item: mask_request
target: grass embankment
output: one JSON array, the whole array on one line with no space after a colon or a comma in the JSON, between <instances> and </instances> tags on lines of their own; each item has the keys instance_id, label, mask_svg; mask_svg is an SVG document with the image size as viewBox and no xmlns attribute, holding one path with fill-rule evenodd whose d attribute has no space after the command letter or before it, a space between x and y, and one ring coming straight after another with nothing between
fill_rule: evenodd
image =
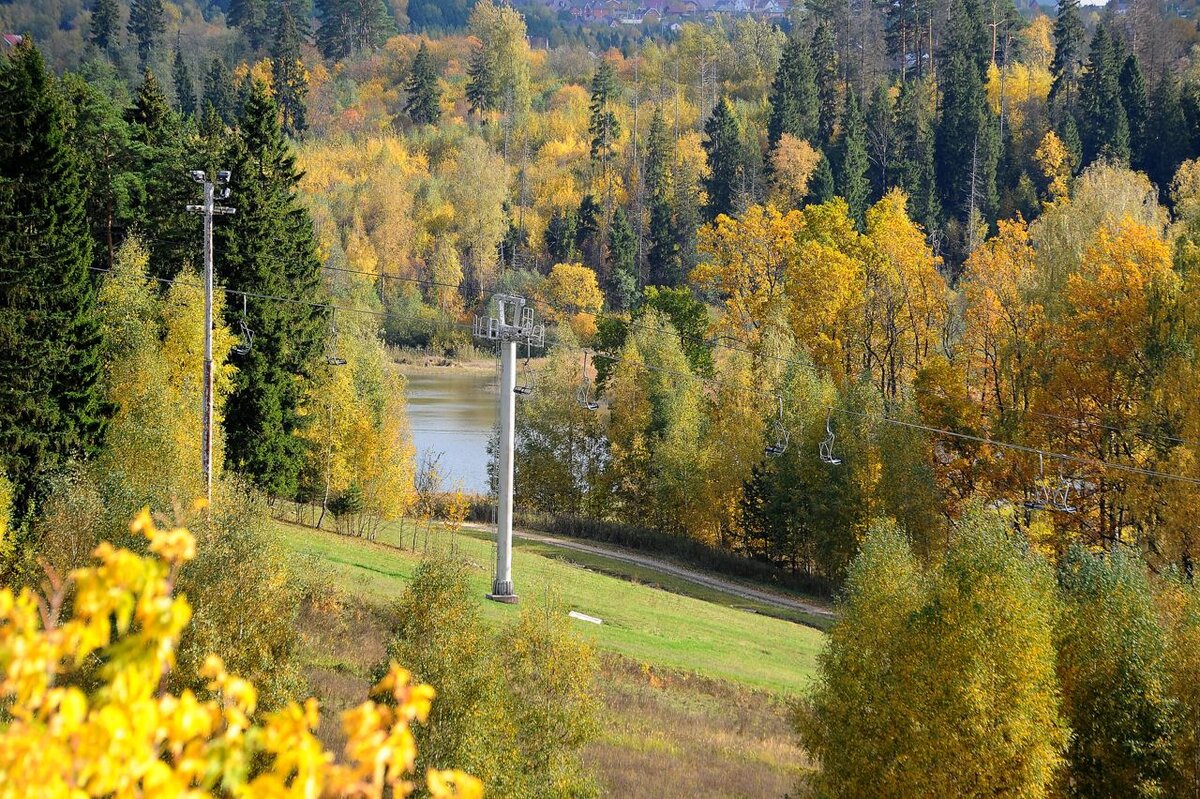
<instances>
[{"instance_id":1,"label":"grass embankment","mask_svg":"<svg viewBox=\"0 0 1200 799\"><path fill-rule=\"evenodd\" d=\"M821 633L808 627L731 607L746 601L726 596L727 604L669 592L592 570L610 568L619 573L629 565L596 558L587 569L558 559L561 553L530 542L514 551L514 569L520 592L528 601L552 598L566 606L605 619L601 626L580 622L577 629L602 651L602 734L584 753L604 786L604 795L636 799L673 796L778 797L793 789L806 761L788 729L788 701L810 681ZM392 602L403 590L422 556L411 551L413 526L404 529L406 551L398 548L401 529L387 528L377 543L280 523L278 536L310 579L329 583L334 590L317 594L304 610L303 629L309 677L327 715L321 727L337 746L335 714L361 700L372 668L384 657ZM519 609L485 601L493 550L488 540L436 530L427 539L422 529L417 535L418 548L453 550L477 565L475 580L485 618L497 620Z\"/></svg>"},{"instance_id":2,"label":"grass embankment","mask_svg":"<svg viewBox=\"0 0 1200 799\"><path fill-rule=\"evenodd\" d=\"M808 627L730 607L751 604L746 600L728 596L728 606L630 582L539 554L534 544L516 547L513 567L518 593L529 599L553 599L570 609L603 619L602 626L581 622L577 630L598 647L653 666L693 673L783 695L795 695L810 681L822 634ZM399 596L419 561L420 553L399 549L401 533L410 548L413 525L405 532L394 526L383 529L377 543L281 524L281 537L293 552L326 563L342 591L370 602L387 602ZM417 533L417 548L447 551L451 548L477 565L474 577L485 618L497 619L518 612L517 608L487 601L482 597L490 588L491 543L469 535L452 536L435 527L427 543L424 531Z\"/></svg>"}]
</instances>

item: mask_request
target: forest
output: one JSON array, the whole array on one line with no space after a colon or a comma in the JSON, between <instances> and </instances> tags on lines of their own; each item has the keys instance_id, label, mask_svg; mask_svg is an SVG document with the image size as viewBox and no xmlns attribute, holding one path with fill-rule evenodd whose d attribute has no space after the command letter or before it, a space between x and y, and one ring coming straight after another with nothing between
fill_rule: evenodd
<instances>
[{"instance_id":1,"label":"forest","mask_svg":"<svg viewBox=\"0 0 1200 799\"><path fill-rule=\"evenodd\" d=\"M172 761L172 777L225 796L311 772L327 790L366 796L384 773L326 764L297 664L300 615L317 594L285 569L268 529L282 518L374 542L389 523L441 517L455 528L494 499L450 493L416 456L397 359L416 350L451 362L493 357L471 330L498 292L526 297L547 329L544 349L522 351L515 500L522 522L712 564L750 564L773 585L838 600L812 689L794 704L792 725L809 759L796 791L811 796L1191 796L1200 784L1200 595L1194 585L1200 462L1200 33L1193 9L1154 1L1018 9L1011 0L796 1L781 20L734 14L617 31L579 23L542 5L341 0L19 0L1 5L0 210L0 642L1 693L31 710L0 717L0 760L10 769L38 734L59 737L67 686L100 711L117 685L148 707L159 693L208 702L205 741L238 710L262 725L229 756L214 748ZM372 675L393 698L363 709L348 737L349 762L366 763L377 735L401 736L409 754L388 763L391 791L415 763L427 773L426 795L474 795L473 773L492 796L580 796L600 791L578 757L603 720L590 697L594 655L549 613L523 612L504 632L535 643L502 659L480 644L494 634L475 614L461 563L424 562L392 619L386 656L438 690L443 706L383 661ZM229 173L229 215L215 221L217 487L207 509L199 464L203 282L195 170ZM119 593L157 598L160 617L130 626ZM24 682L20 671L62 662L60 687ZM264 722L238 693L242 677L272 715ZM487 745L515 725L533 731L516 746ZM286 737L309 754L290 766L282 754ZM129 635L160 653L144 662ZM120 791L102 780L89 796Z\"/></svg>"}]
</instances>

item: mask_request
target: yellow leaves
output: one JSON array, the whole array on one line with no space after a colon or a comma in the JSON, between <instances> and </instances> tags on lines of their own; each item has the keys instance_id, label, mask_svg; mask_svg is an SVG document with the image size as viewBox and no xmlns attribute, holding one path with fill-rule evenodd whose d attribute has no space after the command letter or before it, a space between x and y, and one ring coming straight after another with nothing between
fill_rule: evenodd
<instances>
[{"instance_id":1,"label":"yellow leaves","mask_svg":"<svg viewBox=\"0 0 1200 799\"><path fill-rule=\"evenodd\" d=\"M50 609L59 606L70 586L62 585L43 603L29 590L0 589L0 696L9 712L0 729L0 797L104 797L111 796L234 797L408 796L416 749L410 725L427 720L435 692L431 687L412 683L410 673L394 665L377 689L389 697L389 705L368 701L344 715L347 740L343 764L335 765L314 734L319 716L316 700L289 704L259 720L254 719L258 692L253 684L227 672L220 658L211 654L201 670L215 698L203 701L187 689L176 697L161 688L188 617L187 600L171 596L171 571L195 553L190 534L182 528L161 530L145 510L131 523L131 530L147 537L157 557L142 557L104 543L95 551L100 563L71 574L75 597L72 618L61 622ZM429 771L425 782L431 797L477 799L483 795L480 782L460 771ZM103 651L100 683L88 694L72 672L90 652Z\"/></svg>"},{"instance_id":2,"label":"yellow leaves","mask_svg":"<svg viewBox=\"0 0 1200 799\"><path fill-rule=\"evenodd\" d=\"M556 264L539 289L540 298L550 307L545 309L546 318L552 321L568 323L578 338L585 340L591 338L596 333L596 315L603 307L604 297L593 269L577 264Z\"/></svg>"},{"instance_id":3,"label":"yellow leaves","mask_svg":"<svg viewBox=\"0 0 1200 799\"><path fill-rule=\"evenodd\" d=\"M1064 144L1054 131L1049 130L1033 155L1048 184L1048 204L1052 205L1068 199L1068 180L1072 171L1071 156Z\"/></svg>"},{"instance_id":4,"label":"yellow leaves","mask_svg":"<svg viewBox=\"0 0 1200 799\"><path fill-rule=\"evenodd\" d=\"M808 192L809 182L820 161L821 154L807 142L797 138L788 133L783 133L771 154L772 176L772 184L783 207L799 208Z\"/></svg>"}]
</instances>

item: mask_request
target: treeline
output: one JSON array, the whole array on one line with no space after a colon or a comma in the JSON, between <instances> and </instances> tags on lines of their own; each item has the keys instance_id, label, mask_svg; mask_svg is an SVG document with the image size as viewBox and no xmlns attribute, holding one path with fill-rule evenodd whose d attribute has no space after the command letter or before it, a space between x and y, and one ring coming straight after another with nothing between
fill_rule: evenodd
<instances>
[{"instance_id":1,"label":"treeline","mask_svg":"<svg viewBox=\"0 0 1200 799\"><path fill-rule=\"evenodd\" d=\"M131 104L123 107L77 75L48 75L38 50L27 40L0 67L5 112L0 147L0 234L9 250L0 297L5 362L0 373L0 466L11 488L4 515L12 520L3 570L10 581L36 577L46 514L77 496L94 496L109 520L128 519L142 504L163 510L204 494L200 470L200 420L203 284L199 274L200 218L186 209L201 193L187 172L202 166L211 177L228 168L234 215L216 220L216 469L271 498L311 500L342 513L377 520L353 528L370 534L379 519L399 517L413 500L414 455L405 417L402 381L385 359L376 318L355 281L325 282L309 215L295 194L299 175L280 124L284 116L264 82L248 75L234 88L243 101L228 126L212 119L202 125L172 109L149 71ZM362 313L333 316L337 302L351 303ZM81 521L80 531L90 535L94 525Z\"/></svg>"},{"instance_id":2,"label":"treeline","mask_svg":"<svg viewBox=\"0 0 1200 799\"><path fill-rule=\"evenodd\" d=\"M820 677L795 717L800 738L821 767L805 775L798 793L803 796L1058 797L1123 796L1193 797L1200 782L1197 754L1200 597L1194 584L1176 572L1153 577L1138 557L1122 549L1102 555L1074 546L1054 565L1030 550L1002 515L976 508L967 516L938 565L924 566L895 526L874 527L848 574L846 597L820 662Z\"/></svg>"}]
</instances>

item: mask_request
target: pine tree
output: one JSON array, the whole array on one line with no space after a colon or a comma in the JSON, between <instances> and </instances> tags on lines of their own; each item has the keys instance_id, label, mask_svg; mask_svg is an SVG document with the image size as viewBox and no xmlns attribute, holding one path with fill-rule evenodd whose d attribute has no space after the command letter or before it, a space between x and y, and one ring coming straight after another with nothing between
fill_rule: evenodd
<instances>
[{"instance_id":1,"label":"pine tree","mask_svg":"<svg viewBox=\"0 0 1200 799\"><path fill-rule=\"evenodd\" d=\"M301 28L301 24L292 10L292 0L283 0L279 8L276 34L271 53L273 68L273 88L282 116L282 127L285 133L295 138L306 130L306 100L309 87L307 73L302 62L301 43L306 34Z\"/></svg>"},{"instance_id":2,"label":"pine tree","mask_svg":"<svg viewBox=\"0 0 1200 799\"><path fill-rule=\"evenodd\" d=\"M300 173L278 122L279 112L266 86L256 80L240 117L238 135L227 157L232 174L232 200L238 212L218 225L217 270L222 283L231 290L299 299L300 303L282 303L249 297L248 312L255 330L255 346L239 364L226 412L227 461L230 467L249 476L259 488L281 498L295 496L306 452L303 440L297 435L304 423L302 401L322 350L327 321L321 310L305 303L321 301L321 279L311 221L295 193ZM241 313L241 308L229 308L230 315Z\"/></svg>"},{"instance_id":3,"label":"pine tree","mask_svg":"<svg viewBox=\"0 0 1200 799\"><path fill-rule=\"evenodd\" d=\"M817 143L822 150L828 151L833 142L836 125L842 115L842 100L836 41L831 26L827 19L822 19L814 32L812 55L816 72L816 82L819 99L819 117L817 137Z\"/></svg>"},{"instance_id":4,"label":"pine tree","mask_svg":"<svg viewBox=\"0 0 1200 799\"><path fill-rule=\"evenodd\" d=\"M0 469L15 486L15 518L24 520L44 486L43 479L68 458L93 454L102 437L109 408L102 398L101 332L95 309L95 282L89 271L93 255L78 160L67 141L66 106L30 37L25 38L0 65L0 96L4 96L5 112L0 118L0 248L5 253L0 270L0 369Z\"/></svg>"},{"instance_id":5,"label":"pine tree","mask_svg":"<svg viewBox=\"0 0 1200 799\"><path fill-rule=\"evenodd\" d=\"M466 93L470 111L476 114L484 114L498 107L500 90L495 67L491 62L488 49L479 45L472 50L468 65Z\"/></svg>"},{"instance_id":6,"label":"pine tree","mask_svg":"<svg viewBox=\"0 0 1200 799\"><path fill-rule=\"evenodd\" d=\"M837 193L832 167L828 158L822 153L816 169L810 181L807 202L817 204L824 203L834 199Z\"/></svg>"},{"instance_id":7,"label":"pine tree","mask_svg":"<svg viewBox=\"0 0 1200 799\"><path fill-rule=\"evenodd\" d=\"M896 171L898 184L908 195L910 216L929 232L937 226L940 215L936 178L936 166L934 146L934 131L930 121L924 94L929 88L923 83L909 82L901 87L894 113L894 121L897 146L897 164Z\"/></svg>"},{"instance_id":8,"label":"pine tree","mask_svg":"<svg viewBox=\"0 0 1200 799\"><path fill-rule=\"evenodd\" d=\"M589 106L589 133L591 137L591 157L593 161L599 161L602 165L602 169L606 170L608 158L611 154L620 135L620 125L611 106L617 95L618 89L614 68L607 59L600 59L591 83L591 94Z\"/></svg>"},{"instance_id":9,"label":"pine tree","mask_svg":"<svg viewBox=\"0 0 1200 799\"><path fill-rule=\"evenodd\" d=\"M625 310L631 307L637 295L638 283L636 262L637 252L637 245L633 230L623 209L619 206L614 210L610 226L608 246L609 255L608 259L609 277L606 293L610 306L616 309Z\"/></svg>"},{"instance_id":10,"label":"pine tree","mask_svg":"<svg viewBox=\"0 0 1200 799\"><path fill-rule=\"evenodd\" d=\"M1121 102L1119 78L1121 65L1117 60L1116 49L1106 26L1100 25L1093 36L1087 70L1080 84L1078 107L1083 148L1084 166L1101 157L1114 159L1127 163L1129 158L1129 133L1127 117Z\"/></svg>"},{"instance_id":11,"label":"pine tree","mask_svg":"<svg viewBox=\"0 0 1200 799\"><path fill-rule=\"evenodd\" d=\"M986 219L993 219L997 207L996 174L999 148L993 116L987 104L982 80L976 60L970 55L974 40L974 24L964 18L966 10L962 0L953 0L951 7L951 40L947 46L950 56L939 77L943 94L941 119L938 126L936 143L937 169L943 208L946 212L969 220L974 212Z\"/></svg>"},{"instance_id":12,"label":"pine tree","mask_svg":"<svg viewBox=\"0 0 1200 799\"><path fill-rule=\"evenodd\" d=\"M227 21L229 25L241 29L246 36L252 50L257 51L265 42L268 29L268 5L267 0L230 0L227 15Z\"/></svg>"},{"instance_id":13,"label":"pine tree","mask_svg":"<svg viewBox=\"0 0 1200 799\"><path fill-rule=\"evenodd\" d=\"M393 20L383 0L316 0L316 16L320 23L316 33L316 44L324 57L339 62L359 51L377 49L394 27Z\"/></svg>"},{"instance_id":14,"label":"pine tree","mask_svg":"<svg viewBox=\"0 0 1200 799\"><path fill-rule=\"evenodd\" d=\"M563 263L574 263L578 260L577 237L577 221L575 213L570 210L556 209L552 214L548 222L545 237L545 242L552 265Z\"/></svg>"},{"instance_id":15,"label":"pine tree","mask_svg":"<svg viewBox=\"0 0 1200 799\"><path fill-rule=\"evenodd\" d=\"M1059 0L1058 11L1054 28L1055 51L1051 66L1052 83L1049 98L1051 107L1066 115L1073 115L1077 98L1079 79L1083 61L1084 29L1079 10L1080 0Z\"/></svg>"},{"instance_id":16,"label":"pine tree","mask_svg":"<svg viewBox=\"0 0 1200 799\"><path fill-rule=\"evenodd\" d=\"M216 118L224 124L232 124L235 118L237 101L233 84L233 77L225 63L220 57L214 57L207 76L203 98L206 108L215 112Z\"/></svg>"},{"instance_id":17,"label":"pine tree","mask_svg":"<svg viewBox=\"0 0 1200 799\"><path fill-rule=\"evenodd\" d=\"M865 211L869 201L870 183L868 176L869 165L866 148L866 124L855 93L849 92L847 99L838 156L839 165L837 185L838 193L847 203L850 215L861 229L864 222Z\"/></svg>"},{"instance_id":18,"label":"pine tree","mask_svg":"<svg viewBox=\"0 0 1200 799\"><path fill-rule=\"evenodd\" d=\"M184 116L195 116L197 101L194 84L178 41L173 58L172 75L176 100L176 109Z\"/></svg>"},{"instance_id":19,"label":"pine tree","mask_svg":"<svg viewBox=\"0 0 1200 799\"><path fill-rule=\"evenodd\" d=\"M438 76L429 54L426 41L423 39L410 71L406 86L407 96L404 109L414 125L429 125L438 123L441 115L440 101L441 91L438 85Z\"/></svg>"},{"instance_id":20,"label":"pine tree","mask_svg":"<svg viewBox=\"0 0 1200 799\"><path fill-rule=\"evenodd\" d=\"M1125 112L1128 122L1131 163L1135 170L1146 171L1148 158L1147 126L1150 114L1148 91L1136 54L1130 53L1125 59L1119 79L1121 104Z\"/></svg>"},{"instance_id":21,"label":"pine tree","mask_svg":"<svg viewBox=\"0 0 1200 799\"><path fill-rule=\"evenodd\" d=\"M740 125L732 104L727 97L722 97L707 120L704 130L706 138L703 144L709 167L709 174L704 180L704 186L708 196L707 215L711 219L720 214L731 214L734 210L734 201L739 188L742 169L742 153Z\"/></svg>"},{"instance_id":22,"label":"pine tree","mask_svg":"<svg viewBox=\"0 0 1200 799\"><path fill-rule=\"evenodd\" d=\"M818 133L820 110L820 99L816 82L816 70L808 43L798 36L792 36L784 47L774 79L769 99L771 111L768 123L768 149L773 148L785 132L808 142L814 141Z\"/></svg>"},{"instance_id":23,"label":"pine tree","mask_svg":"<svg viewBox=\"0 0 1200 799\"><path fill-rule=\"evenodd\" d=\"M128 31L136 40L139 59L139 67L144 68L157 44L166 30L166 21L163 0L132 0L129 13Z\"/></svg>"},{"instance_id":24,"label":"pine tree","mask_svg":"<svg viewBox=\"0 0 1200 799\"><path fill-rule=\"evenodd\" d=\"M1152 98L1148 130L1147 161L1146 166L1149 176L1164 197L1179 164L1190 155L1190 146L1186 131L1187 125L1181 102L1179 87L1173 75L1165 69L1158 81Z\"/></svg>"},{"instance_id":25,"label":"pine tree","mask_svg":"<svg viewBox=\"0 0 1200 799\"><path fill-rule=\"evenodd\" d=\"M89 39L102 51L107 52L115 42L115 38L118 34L118 30L120 19L120 10L117 0L98 0L92 12Z\"/></svg>"}]
</instances>

